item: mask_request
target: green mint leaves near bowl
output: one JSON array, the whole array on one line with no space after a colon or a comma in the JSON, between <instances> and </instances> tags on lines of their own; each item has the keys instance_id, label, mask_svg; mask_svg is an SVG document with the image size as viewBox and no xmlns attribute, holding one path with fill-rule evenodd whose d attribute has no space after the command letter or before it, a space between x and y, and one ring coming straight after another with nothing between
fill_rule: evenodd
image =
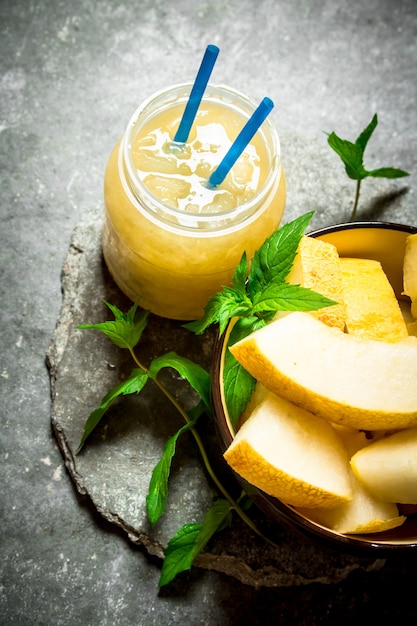
<instances>
[{"instance_id":1,"label":"green mint leaves near bowl","mask_svg":"<svg viewBox=\"0 0 417 626\"><path fill-rule=\"evenodd\" d=\"M268 238L254 256L250 269L245 253L236 269L233 278L233 287L225 287L211 298L205 308L205 313L201 319L184 325L188 329L200 335L211 324L218 324L221 335L232 318L237 318L229 339L230 345L263 326L274 317L278 311L310 311L336 304L333 300L299 285L287 283L286 279L292 267L300 241L313 215L312 211L284 225ZM235 360L232 354L228 351L225 366L225 395L231 421L234 427L252 395L255 382L248 372Z\"/></svg>"}]
</instances>

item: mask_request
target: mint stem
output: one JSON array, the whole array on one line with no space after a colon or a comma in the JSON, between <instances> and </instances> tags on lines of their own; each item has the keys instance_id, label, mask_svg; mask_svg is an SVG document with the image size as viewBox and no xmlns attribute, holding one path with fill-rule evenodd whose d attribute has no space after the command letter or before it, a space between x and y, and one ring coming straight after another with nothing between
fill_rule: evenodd
<instances>
[{"instance_id":1,"label":"mint stem","mask_svg":"<svg viewBox=\"0 0 417 626\"><path fill-rule=\"evenodd\" d=\"M358 179L357 182L356 186L356 190L354 204L352 212L350 219L350 222L355 221L356 217L357 209L359 200L361 183L361 179Z\"/></svg>"}]
</instances>

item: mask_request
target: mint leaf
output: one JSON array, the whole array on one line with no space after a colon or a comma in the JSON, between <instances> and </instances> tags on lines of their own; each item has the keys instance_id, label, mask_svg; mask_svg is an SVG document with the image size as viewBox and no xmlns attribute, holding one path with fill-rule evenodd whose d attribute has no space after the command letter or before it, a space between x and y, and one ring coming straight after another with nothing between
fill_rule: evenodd
<instances>
[{"instance_id":1,"label":"mint leaf","mask_svg":"<svg viewBox=\"0 0 417 626\"><path fill-rule=\"evenodd\" d=\"M345 171L350 178L356 180L360 180L366 177L366 171L363 165L363 149L359 146L347 140L342 139L333 132L328 136L328 144L339 156L342 160L345 166Z\"/></svg>"},{"instance_id":2,"label":"mint leaf","mask_svg":"<svg viewBox=\"0 0 417 626\"><path fill-rule=\"evenodd\" d=\"M366 176L386 178L391 179L403 177L410 175L405 171L400 169L390 167L380 168L368 171Z\"/></svg>"},{"instance_id":3,"label":"mint leaf","mask_svg":"<svg viewBox=\"0 0 417 626\"><path fill-rule=\"evenodd\" d=\"M169 542L165 551L165 558L163 563L159 585L161 587L169 583L180 573L190 569L195 558L204 548L213 534L224 527L226 523L230 523L231 517L231 508L229 503L225 500L217 500L207 513L202 524L186 524L179 530Z\"/></svg>"},{"instance_id":4,"label":"mint leaf","mask_svg":"<svg viewBox=\"0 0 417 626\"><path fill-rule=\"evenodd\" d=\"M268 284L259 292L255 294L253 301L253 312L256 313L260 311L311 311L337 304L338 303L310 289L298 285L287 283L277 283L273 281Z\"/></svg>"},{"instance_id":5,"label":"mint leaf","mask_svg":"<svg viewBox=\"0 0 417 626\"><path fill-rule=\"evenodd\" d=\"M170 352L162 356L154 359L149 368L148 373L150 378L155 378L159 371L164 367L169 367L173 368L179 373L181 377L185 379L198 394L208 408L211 402L211 381L209 373L200 366L196 364L187 358L178 356L175 352Z\"/></svg>"},{"instance_id":6,"label":"mint leaf","mask_svg":"<svg viewBox=\"0 0 417 626\"><path fill-rule=\"evenodd\" d=\"M232 520L232 511L231 506L227 500L223 499L219 499L214 502L212 506L206 514L204 518L202 526L193 549L193 560L204 548L215 533L222 530L230 524Z\"/></svg>"},{"instance_id":7,"label":"mint leaf","mask_svg":"<svg viewBox=\"0 0 417 626\"><path fill-rule=\"evenodd\" d=\"M244 252L238 265L235 270L232 281L233 287L236 291L244 295L246 294L246 280L248 273L249 266L246 254L246 252Z\"/></svg>"},{"instance_id":8,"label":"mint leaf","mask_svg":"<svg viewBox=\"0 0 417 626\"><path fill-rule=\"evenodd\" d=\"M100 406L93 411L86 420L84 427L84 431L77 450L77 454L80 451L87 439L96 427L114 400L121 395L126 395L138 393L142 390L148 380L148 376L141 369L135 368L132 372L128 379L118 384L107 392L103 398Z\"/></svg>"},{"instance_id":9,"label":"mint leaf","mask_svg":"<svg viewBox=\"0 0 417 626\"><path fill-rule=\"evenodd\" d=\"M159 588L169 583L180 573L191 568L194 557L193 549L203 524L186 524L180 528L170 540L165 551L165 556L159 581Z\"/></svg>"},{"instance_id":10,"label":"mint leaf","mask_svg":"<svg viewBox=\"0 0 417 626\"><path fill-rule=\"evenodd\" d=\"M105 302L106 306L114 313L115 320L96 324L84 324L77 327L80 329L92 329L101 331L117 346L121 348L133 349L139 341L147 325L149 311L142 310L137 314L137 304L134 304L129 310L127 314L123 314L116 306Z\"/></svg>"},{"instance_id":11,"label":"mint leaf","mask_svg":"<svg viewBox=\"0 0 417 626\"><path fill-rule=\"evenodd\" d=\"M225 357L223 381L226 404L230 420L234 430L237 431L238 420L246 407L251 397L256 385L256 380L243 367L235 358L230 351L227 351Z\"/></svg>"},{"instance_id":12,"label":"mint leaf","mask_svg":"<svg viewBox=\"0 0 417 626\"><path fill-rule=\"evenodd\" d=\"M195 422L189 422L182 427L166 442L162 456L160 460L154 468L149 485L146 501L147 514L152 527L156 524L165 509L168 495L168 483L172 460L175 453L177 440L182 434L193 426Z\"/></svg>"},{"instance_id":13,"label":"mint leaf","mask_svg":"<svg viewBox=\"0 0 417 626\"><path fill-rule=\"evenodd\" d=\"M220 333L222 334L229 320L233 317L250 313L251 309L251 303L246 294L229 287L223 287L223 290L219 292L210 298L205 308L204 314L201 319L185 324L184 327L197 334L202 334L212 323L218 323L220 327Z\"/></svg>"},{"instance_id":14,"label":"mint leaf","mask_svg":"<svg viewBox=\"0 0 417 626\"><path fill-rule=\"evenodd\" d=\"M374 114L373 118L366 128L362 131L355 141L355 145L360 149L363 155L369 140L373 133L378 123L378 119L377 114Z\"/></svg>"},{"instance_id":15,"label":"mint leaf","mask_svg":"<svg viewBox=\"0 0 417 626\"><path fill-rule=\"evenodd\" d=\"M225 358L223 370L223 385L225 397L225 401L232 426L236 430L239 418L249 401L255 387L256 381L248 371L239 363L228 349L225 351ZM266 324L256 316L250 318L240 318L234 325L229 337L228 346L232 345Z\"/></svg>"},{"instance_id":16,"label":"mint leaf","mask_svg":"<svg viewBox=\"0 0 417 626\"><path fill-rule=\"evenodd\" d=\"M255 253L248 278L248 294L250 299L253 300L254 295L268 283L272 280L283 282L291 269L297 252L300 240L312 218L314 212L309 212L284 225L271 235Z\"/></svg>"}]
</instances>

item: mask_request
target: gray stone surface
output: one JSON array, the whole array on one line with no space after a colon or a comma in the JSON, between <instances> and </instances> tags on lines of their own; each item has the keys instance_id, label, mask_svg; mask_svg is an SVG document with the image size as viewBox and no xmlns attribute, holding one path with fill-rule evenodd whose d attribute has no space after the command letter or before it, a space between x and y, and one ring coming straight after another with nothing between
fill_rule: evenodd
<instances>
[{"instance_id":1,"label":"gray stone surface","mask_svg":"<svg viewBox=\"0 0 417 626\"><path fill-rule=\"evenodd\" d=\"M263 624L347 624L386 618L398 621L415 619L415 560L389 560L370 571L357 567L346 577L330 584L321 582L319 561L314 582L296 581L288 558L276 565L290 575L274 588L241 583L235 576L198 567L161 592L157 588L161 562L103 518L87 498L75 489L51 429L50 381L44 359L61 309L61 274L74 229L86 217L101 214L103 173L108 155L138 101L166 84L193 78L205 44L213 41L221 47L214 78L244 91L257 100L267 94L277 103L273 115L282 139L283 156L288 178L288 218L317 206L316 226L346 218L354 190L327 148L323 131L332 131L353 139L377 111L381 120L369 147L369 166L392 165L409 170L413 176L400 182L365 181L359 218L375 217L417 224L415 204L417 117L416 107L417 7L415 0L295 0L291 2L268 0L124 1L0 0L0 194L1 356L0 374L1 518L0 612L2 624L38 625ZM245 561L257 568L257 551L245 554Z\"/></svg>"}]
</instances>

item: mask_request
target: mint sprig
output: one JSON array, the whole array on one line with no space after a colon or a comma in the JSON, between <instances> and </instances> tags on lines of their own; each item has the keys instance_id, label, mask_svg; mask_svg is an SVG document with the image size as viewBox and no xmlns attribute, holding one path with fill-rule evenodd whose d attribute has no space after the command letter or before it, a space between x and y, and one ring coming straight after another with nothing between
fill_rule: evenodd
<instances>
[{"instance_id":1,"label":"mint sprig","mask_svg":"<svg viewBox=\"0 0 417 626\"><path fill-rule=\"evenodd\" d=\"M149 312L145 310L137 311L137 302L132 306L126 314L119 310L116 306L104 301L106 305L112 312L115 318L114 320L96 324L84 324L77 327L80 329L94 329L102 332L117 346L121 348L133 349L139 341L147 325Z\"/></svg>"},{"instance_id":2,"label":"mint sprig","mask_svg":"<svg viewBox=\"0 0 417 626\"><path fill-rule=\"evenodd\" d=\"M222 334L233 317L237 319L228 341L228 346L260 328L273 318L278 311L311 311L334 305L335 301L302 286L285 282L293 265L301 239L315 212L309 212L284 225L271 235L255 253L250 268L244 253L234 273L232 283L233 287L223 287L222 291L214 295L206 305L203 316L198 320L185 324L186 328L197 334L203 333L212 323L219 324L219 333ZM236 428L238 421L252 394L256 382L227 349L225 358L223 382L226 404L232 425Z\"/></svg>"},{"instance_id":3,"label":"mint sprig","mask_svg":"<svg viewBox=\"0 0 417 626\"><path fill-rule=\"evenodd\" d=\"M156 385L182 416L185 422L166 442L161 458L153 469L146 498L146 506L148 518L152 526L156 524L165 510L168 496L171 465L181 435L188 431L192 433L204 463L206 470L222 497L217 500L205 516L202 524L185 524L168 543L160 577L159 586L166 585L181 572L191 567L195 558L204 548L213 535L230 523L233 511L237 513L253 531L268 541L257 528L237 501L230 495L213 470L203 443L196 427L197 420L211 411L211 384L210 375L202 368L188 359L171 352L155 358L147 368L138 357L135 350L147 326L149 311L138 311L135 303L126 314L113 305L106 303L116 319L104 323L79 325L78 329L89 329L101 331L116 345L129 351L135 364L129 377L108 391L97 408L91 412L86 421L77 451L79 453L114 401L123 395L140 393L150 379ZM158 375L163 368L173 368L190 386L200 396L200 401L190 410L186 411L160 380Z\"/></svg>"},{"instance_id":4,"label":"mint sprig","mask_svg":"<svg viewBox=\"0 0 417 626\"><path fill-rule=\"evenodd\" d=\"M284 225L269 237L255 254L250 269L245 252L242 256L240 262L235 270L232 281L233 287L225 286L208 301L201 319L187 323L183 326L196 334L202 334L211 324L218 324L221 335L232 318L256 318L260 320L269 321L277 311L310 311L333 305L334 301L303 287L284 282L294 262L300 241L314 213L309 212Z\"/></svg>"},{"instance_id":5,"label":"mint sprig","mask_svg":"<svg viewBox=\"0 0 417 626\"><path fill-rule=\"evenodd\" d=\"M376 113L369 124L360 134L354 143L346 139L342 139L334 132L328 134L328 144L339 156L343 161L347 175L352 179L357 181L356 188L355 199L350 221L354 221L356 217L360 194L361 184L362 180L368 177L372 177L393 179L408 176L409 172L393 167L385 167L369 170L366 169L363 162L365 150L370 139L378 123L378 118Z\"/></svg>"}]
</instances>

